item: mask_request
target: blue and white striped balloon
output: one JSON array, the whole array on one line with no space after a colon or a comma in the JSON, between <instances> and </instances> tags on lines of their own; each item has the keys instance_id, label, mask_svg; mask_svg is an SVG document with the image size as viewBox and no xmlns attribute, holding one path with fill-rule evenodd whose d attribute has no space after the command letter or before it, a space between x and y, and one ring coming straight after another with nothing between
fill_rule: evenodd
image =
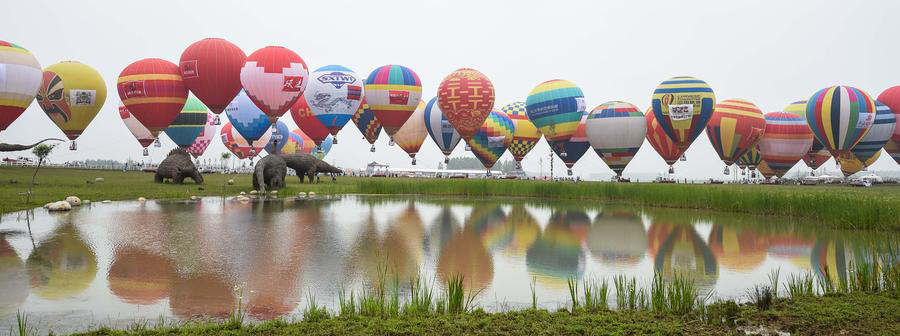
<instances>
[{"instance_id":1,"label":"blue and white striped balloon","mask_svg":"<svg viewBox=\"0 0 900 336\"><path fill-rule=\"evenodd\" d=\"M861 162L866 162L873 157L881 150L890 139L896 127L896 117L890 108L886 105L876 100L876 114L872 125L869 130L853 148L851 151Z\"/></svg>"},{"instance_id":2,"label":"blue and white striped balloon","mask_svg":"<svg viewBox=\"0 0 900 336\"><path fill-rule=\"evenodd\" d=\"M225 108L225 112L230 122L242 137L250 142L254 142L258 140L269 131L271 124L269 118L249 97L243 89Z\"/></svg>"},{"instance_id":3,"label":"blue and white striped balloon","mask_svg":"<svg viewBox=\"0 0 900 336\"><path fill-rule=\"evenodd\" d=\"M445 163L449 163L449 156L461 140L460 134L455 130L441 110L437 103L437 97L430 100L425 108L424 114L426 129L429 135L434 141L445 156Z\"/></svg>"}]
</instances>

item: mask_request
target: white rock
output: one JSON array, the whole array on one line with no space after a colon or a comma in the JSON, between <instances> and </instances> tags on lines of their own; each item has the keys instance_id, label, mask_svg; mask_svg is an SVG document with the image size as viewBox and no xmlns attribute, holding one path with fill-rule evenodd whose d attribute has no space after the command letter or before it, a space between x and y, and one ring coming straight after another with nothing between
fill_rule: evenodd
<instances>
[{"instance_id":1,"label":"white rock","mask_svg":"<svg viewBox=\"0 0 900 336\"><path fill-rule=\"evenodd\" d=\"M297 197L304 198L308 195L304 192L299 192L298 195L299 196Z\"/></svg>"},{"instance_id":2,"label":"white rock","mask_svg":"<svg viewBox=\"0 0 900 336\"><path fill-rule=\"evenodd\" d=\"M47 204L43 205L43 208L47 209L48 208L55 202L51 202L49 203L45 203Z\"/></svg>"},{"instance_id":3,"label":"white rock","mask_svg":"<svg viewBox=\"0 0 900 336\"><path fill-rule=\"evenodd\" d=\"M234 179L229 179L227 182L228 185L233 185L234 183Z\"/></svg>"},{"instance_id":4,"label":"white rock","mask_svg":"<svg viewBox=\"0 0 900 336\"><path fill-rule=\"evenodd\" d=\"M68 196L65 200L73 206L80 206L82 203L81 199L76 196Z\"/></svg>"},{"instance_id":5,"label":"white rock","mask_svg":"<svg viewBox=\"0 0 900 336\"><path fill-rule=\"evenodd\" d=\"M190 199L192 200L196 200L199 198L196 196L191 196Z\"/></svg>"},{"instance_id":6,"label":"white rock","mask_svg":"<svg viewBox=\"0 0 900 336\"><path fill-rule=\"evenodd\" d=\"M272 190L271 192L270 190L270 195L276 195L278 194L278 190Z\"/></svg>"},{"instance_id":7,"label":"white rock","mask_svg":"<svg viewBox=\"0 0 900 336\"><path fill-rule=\"evenodd\" d=\"M102 203L112 203L112 201L110 200L103 200Z\"/></svg>"},{"instance_id":8,"label":"white rock","mask_svg":"<svg viewBox=\"0 0 900 336\"><path fill-rule=\"evenodd\" d=\"M241 196L246 195L246 192L243 192L243 191L239 193L239 195L243 195Z\"/></svg>"},{"instance_id":9,"label":"white rock","mask_svg":"<svg viewBox=\"0 0 900 336\"><path fill-rule=\"evenodd\" d=\"M66 201L59 201L51 204L48 208L49 211L67 211L72 209L72 208L71 204Z\"/></svg>"},{"instance_id":10,"label":"white rock","mask_svg":"<svg viewBox=\"0 0 900 336\"><path fill-rule=\"evenodd\" d=\"M137 201L142 203L146 202L147 199L144 197L139 197L137 200Z\"/></svg>"},{"instance_id":11,"label":"white rock","mask_svg":"<svg viewBox=\"0 0 900 336\"><path fill-rule=\"evenodd\" d=\"M256 190L252 190L251 192L250 190L250 195L254 195L258 194L258 191Z\"/></svg>"},{"instance_id":12,"label":"white rock","mask_svg":"<svg viewBox=\"0 0 900 336\"><path fill-rule=\"evenodd\" d=\"M101 177L98 177L93 180L96 182L104 182L105 180L105 179Z\"/></svg>"},{"instance_id":13,"label":"white rock","mask_svg":"<svg viewBox=\"0 0 900 336\"><path fill-rule=\"evenodd\" d=\"M314 192L310 192L307 194L311 197L313 197L317 194Z\"/></svg>"},{"instance_id":14,"label":"white rock","mask_svg":"<svg viewBox=\"0 0 900 336\"><path fill-rule=\"evenodd\" d=\"M86 205L91 203L91 200L89 200L85 199L87 200L82 200L82 204Z\"/></svg>"}]
</instances>

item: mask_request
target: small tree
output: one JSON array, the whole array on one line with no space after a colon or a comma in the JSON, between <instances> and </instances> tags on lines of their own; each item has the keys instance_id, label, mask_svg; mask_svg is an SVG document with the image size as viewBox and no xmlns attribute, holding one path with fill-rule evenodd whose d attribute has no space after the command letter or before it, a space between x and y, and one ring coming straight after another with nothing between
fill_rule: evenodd
<instances>
[{"instance_id":1,"label":"small tree","mask_svg":"<svg viewBox=\"0 0 900 336\"><path fill-rule=\"evenodd\" d=\"M222 163L222 168L224 174L226 160L230 160L231 154L232 153L224 152L220 154L220 160Z\"/></svg>"},{"instance_id":2,"label":"small tree","mask_svg":"<svg viewBox=\"0 0 900 336\"><path fill-rule=\"evenodd\" d=\"M32 192L33 187L35 183L36 176L42 164L52 151L55 146L44 144L39 144L32 149L32 153L38 158L38 164L35 169L33 175L26 198L26 202L30 203Z\"/></svg>"}]
</instances>

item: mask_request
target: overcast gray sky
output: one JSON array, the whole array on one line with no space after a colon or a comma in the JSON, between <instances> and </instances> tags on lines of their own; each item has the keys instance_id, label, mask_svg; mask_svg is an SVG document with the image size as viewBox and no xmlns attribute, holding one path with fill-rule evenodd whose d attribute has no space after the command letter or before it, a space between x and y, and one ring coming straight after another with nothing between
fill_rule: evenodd
<instances>
[{"instance_id":1,"label":"overcast gray sky","mask_svg":"<svg viewBox=\"0 0 900 336\"><path fill-rule=\"evenodd\" d=\"M44 67L63 60L77 60L95 67L104 77L110 92L105 107L78 140L79 150L72 152L62 145L51 157L55 162L87 158L141 159L141 148L118 117L115 81L122 68L141 58L159 57L176 63L186 46L205 37L222 37L238 45L248 54L267 45L281 45L296 51L312 69L329 64L345 65L363 76L383 64L401 64L412 68L421 77L426 100L434 96L441 78L459 67L472 67L486 74L494 82L498 107L525 98L533 87L548 79L570 79L583 89L589 108L610 100L624 100L646 109L656 84L675 75L691 75L709 82L719 99L746 98L767 112L779 110L791 102L807 98L819 89L836 83L858 87L875 96L889 86L900 85L897 34L900 30L899 1L514 1L208 1L29 1L5 1L0 39L16 43L30 50ZM347 124L327 159L343 167L363 168L367 161L378 160L397 166L409 166L410 160L398 146L389 147L383 133L373 154L354 125ZM0 136L0 142L28 143L39 138L64 136L35 103ZM688 160L675 165L679 177L719 176L723 166L703 134L687 152ZM663 173L665 164L646 142L625 173ZM576 175L612 174L595 153L589 151L575 167ZM419 167L434 168L443 156L429 138L418 155ZM539 171L539 157L543 157L546 171L549 148L543 141L525 158L525 170ZM203 157L216 157L226 149L217 138ZM898 170L897 165L884 154L874 168ZM157 163L174 144L164 137L164 148L152 150ZM453 156L469 155L460 144ZM289 114L280 119L294 127Z\"/></svg>"}]
</instances>

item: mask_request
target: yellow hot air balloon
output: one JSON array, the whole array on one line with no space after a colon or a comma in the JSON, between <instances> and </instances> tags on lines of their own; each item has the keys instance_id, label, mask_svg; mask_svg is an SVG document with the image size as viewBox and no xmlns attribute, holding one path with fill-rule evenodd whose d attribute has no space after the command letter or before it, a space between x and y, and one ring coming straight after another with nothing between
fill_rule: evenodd
<instances>
[{"instance_id":1,"label":"yellow hot air balloon","mask_svg":"<svg viewBox=\"0 0 900 336\"><path fill-rule=\"evenodd\" d=\"M881 154L881 151L877 151L871 158L864 162L861 161L852 153L845 157L839 158L838 161L842 172L845 177L848 177L859 172L864 170L878 160Z\"/></svg>"},{"instance_id":2,"label":"yellow hot air balloon","mask_svg":"<svg viewBox=\"0 0 900 336\"><path fill-rule=\"evenodd\" d=\"M103 106L107 96L106 85L101 76L96 70L89 66L75 61L65 61L50 66L44 69L42 80L36 99L41 107L47 115L65 134L72 141L70 149L75 151L76 147L75 141L87 127Z\"/></svg>"}]
</instances>

